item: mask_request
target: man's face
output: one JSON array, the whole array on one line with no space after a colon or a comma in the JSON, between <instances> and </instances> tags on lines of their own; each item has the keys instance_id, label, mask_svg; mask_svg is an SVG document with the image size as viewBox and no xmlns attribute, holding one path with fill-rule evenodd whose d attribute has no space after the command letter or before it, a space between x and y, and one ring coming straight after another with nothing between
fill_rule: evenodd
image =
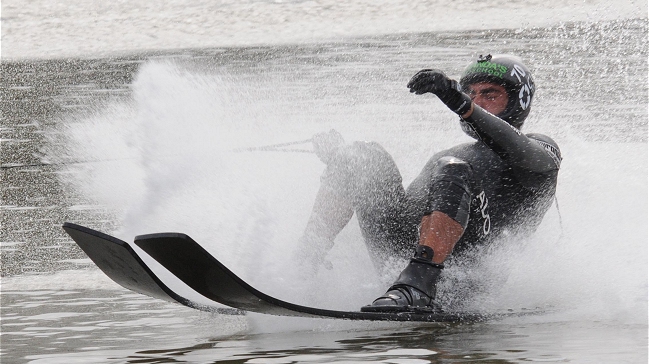
<instances>
[{"instance_id":1,"label":"man's face","mask_svg":"<svg viewBox=\"0 0 649 364\"><path fill-rule=\"evenodd\" d=\"M484 82L470 84L469 87L468 94L474 103L492 114L497 115L504 111L508 102L508 96L506 90L503 86L496 84Z\"/></svg>"}]
</instances>

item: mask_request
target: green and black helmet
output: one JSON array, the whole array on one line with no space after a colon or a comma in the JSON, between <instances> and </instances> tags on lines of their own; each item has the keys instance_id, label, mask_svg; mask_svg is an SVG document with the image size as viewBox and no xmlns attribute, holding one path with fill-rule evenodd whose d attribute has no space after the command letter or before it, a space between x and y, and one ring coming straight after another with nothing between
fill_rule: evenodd
<instances>
[{"instance_id":1,"label":"green and black helmet","mask_svg":"<svg viewBox=\"0 0 649 364\"><path fill-rule=\"evenodd\" d=\"M494 56L488 55L484 57L481 55L478 60L470 64L464 71L460 80L460 84L464 92L468 92L469 85L481 82L487 82L501 85L505 88L508 94L508 103L505 110L497 116L519 129L521 128L526 118L529 114L535 89L535 85L531 73L518 57L507 55L498 55Z\"/></svg>"}]
</instances>

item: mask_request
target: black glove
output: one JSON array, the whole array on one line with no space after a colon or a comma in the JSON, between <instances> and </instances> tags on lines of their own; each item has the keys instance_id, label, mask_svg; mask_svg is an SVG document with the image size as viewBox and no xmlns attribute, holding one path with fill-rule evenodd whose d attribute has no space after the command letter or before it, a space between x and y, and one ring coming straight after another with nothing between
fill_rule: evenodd
<instances>
[{"instance_id":1,"label":"black glove","mask_svg":"<svg viewBox=\"0 0 649 364\"><path fill-rule=\"evenodd\" d=\"M332 161L338 149L344 144L344 140L341 134L332 128L329 132L319 133L313 136L312 141L314 149L315 154L320 160L326 164Z\"/></svg>"},{"instance_id":2,"label":"black glove","mask_svg":"<svg viewBox=\"0 0 649 364\"><path fill-rule=\"evenodd\" d=\"M453 111L459 115L467 113L471 108L471 101L470 97L462 92L460 86L457 81L448 78L442 71L434 69L424 69L415 74L408 83L407 86L411 93L422 94L430 92L434 94Z\"/></svg>"}]
</instances>

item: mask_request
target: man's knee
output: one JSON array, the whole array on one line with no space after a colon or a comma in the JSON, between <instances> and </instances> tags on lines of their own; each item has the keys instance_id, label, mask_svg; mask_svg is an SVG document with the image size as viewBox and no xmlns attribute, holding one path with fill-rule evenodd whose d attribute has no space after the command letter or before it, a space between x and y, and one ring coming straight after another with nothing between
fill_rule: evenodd
<instances>
[{"instance_id":1,"label":"man's knee","mask_svg":"<svg viewBox=\"0 0 649 364\"><path fill-rule=\"evenodd\" d=\"M460 184L468 185L469 180L472 178L473 172L471 165L459 158L449 156L445 156L437 160L433 169L433 181L446 180L456 182Z\"/></svg>"},{"instance_id":2,"label":"man's knee","mask_svg":"<svg viewBox=\"0 0 649 364\"><path fill-rule=\"evenodd\" d=\"M358 141L345 146L340 150L338 163L343 163L345 167L353 169L357 174L393 174L398 171L397 167L394 161L387 151L382 146L375 142L362 142Z\"/></svg>"},{"instance_id":3,"label":"man's knee","mask_svg":"<svg viewBox=\"0 0 649 364\"><path fill-rule=\"evenodd\" d=\"M337 153L335 160L329 164L323 178L329 180L332 185L336 185L347 195L355 200L359 197L363 198L378 194L383 196L394 188L403 190L401 175L392 157L379 144L372 142L355 142L341 147Z\"/></svg>"},{"instance_id":4,"label":"man's knee","mask_svg":"<svg viewBox=\"0 0 649 364\"><path fill-rule=\"evenodd\" d=\"M430 188L430 203L428 212L439 211L444 213L462 225L463 229L467 226L470 212L471 194L471 182L473 175L472 167L468 163L461 159L453 157L442 157L435 164L433 171Z\"/></svg>"}]
</instances>

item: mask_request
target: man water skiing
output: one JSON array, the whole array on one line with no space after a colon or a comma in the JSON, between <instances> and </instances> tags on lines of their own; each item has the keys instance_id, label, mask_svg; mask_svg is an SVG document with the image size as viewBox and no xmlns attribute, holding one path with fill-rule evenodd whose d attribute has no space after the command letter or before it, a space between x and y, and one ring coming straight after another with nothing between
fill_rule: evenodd
<instances>
[{"instance_id":1,"label":"man water skiing","mask_svg":"<svg viewBox=\"0 0 649 364\"><path fill-rule=\"evenodd\" d=\"M425 69L414 75L407 86L415 94L433 93L452 111L459 115L462 129L476 140L438 153L431 158L417 178L404 190L399 171L389 154L376 143L357 142L347 145L336 131L315 136L313 141L316 154L326 165L311 216L301 241L304 245L304 258L314 267L325 262L324 256L331 247L336 236L356 212L365 242L377 268L382 271L397 258L414 256L385 294L360 310L367 312L394 312L405 311L434 312L440 310L435 301L437 284L446 260L451 253L460 254L469 247L485 244L507 235L533 232L551 205L555 192L561 157L557 144L547 136L539 134L523 134L520 130L530 110L535 88L530 71L517 57L487 55L468 65L459 82L448 78L441 70Z\"/></svg>"}]
</instances>

